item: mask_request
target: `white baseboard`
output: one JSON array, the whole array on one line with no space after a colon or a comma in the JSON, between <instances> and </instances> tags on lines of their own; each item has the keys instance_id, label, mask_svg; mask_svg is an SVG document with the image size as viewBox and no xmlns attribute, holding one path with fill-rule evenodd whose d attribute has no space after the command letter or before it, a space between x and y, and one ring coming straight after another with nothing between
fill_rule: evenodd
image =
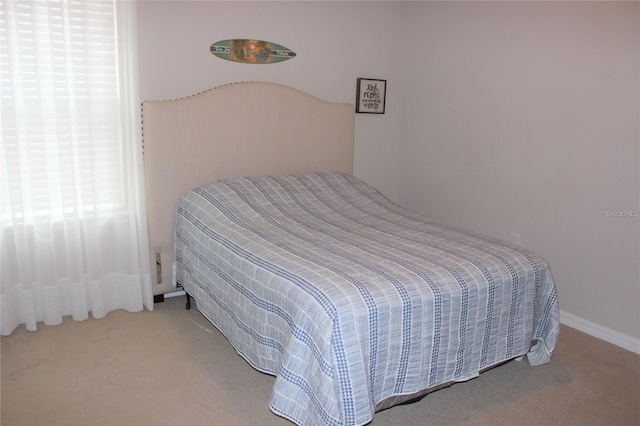
<instances>
[{"instance_id":1,"label":"white baseboard","mask_svg":"<svg viewBox=\"0 0 640 426\"><path fill-rule=\"evenodd\" d=\"M640 354L640 340L595 323L561 310L560 313L560 323L583 332L597 338L638 354Z\"/></svg>"}]
</instances>

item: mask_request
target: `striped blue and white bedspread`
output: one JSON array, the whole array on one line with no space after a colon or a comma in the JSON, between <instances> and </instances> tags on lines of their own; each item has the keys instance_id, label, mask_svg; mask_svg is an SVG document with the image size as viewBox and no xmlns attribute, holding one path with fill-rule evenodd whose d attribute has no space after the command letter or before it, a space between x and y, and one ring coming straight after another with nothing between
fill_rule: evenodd
<instances>
[{"instance_id":1,"label":"striped blue and white bedspread","mask_svg":"<svg viewBox=\"0 0 640 426\"><path fill-rule=\"evenodd\" d=\"M270 406L272 411L299 424L359 425L371 421L377 403L393 395L407 395L448 382L469 380L483 369L525 354L533 366L550 361L560 327L556 290L549 268L542 258L521 248L439 224L397 206L367 184L345 173L320 173L301 176L226 179L192 191L181 200L176 213L176 247L177 277L205 316L223 332L236 349L256 369L276 376Z\"/></svg>"}]
</instances>

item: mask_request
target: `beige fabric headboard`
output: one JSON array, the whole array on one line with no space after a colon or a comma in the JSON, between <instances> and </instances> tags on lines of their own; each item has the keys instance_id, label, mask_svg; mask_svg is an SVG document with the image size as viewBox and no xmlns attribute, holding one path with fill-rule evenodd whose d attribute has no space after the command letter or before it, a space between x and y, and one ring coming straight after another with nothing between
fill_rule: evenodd
<instances>
[{"instance_id":1,"label":"beige fabric headboard","mask_svg":"<svg viewBox=\"0 0 640 426\"><path fill-rule=\"evenodd\" d=\"M352 173L354 142L354 105L327 102L292 88L272 83L252 82L229 84L185 98L168 101L145 101L142 105L144 160L150 251L155 295L173 291L172 270L174 259L174 212L180 197L191 189L224 177L297 174L318 171L342 171ZM159 252L161 259L161 284L158 279L156 260Z\"/></svg>"}]
</instances>

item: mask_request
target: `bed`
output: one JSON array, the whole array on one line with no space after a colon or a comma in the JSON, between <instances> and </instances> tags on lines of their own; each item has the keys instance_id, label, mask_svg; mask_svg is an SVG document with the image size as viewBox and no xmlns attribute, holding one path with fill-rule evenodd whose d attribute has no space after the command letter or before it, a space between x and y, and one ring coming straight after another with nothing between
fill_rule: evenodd
<instances>
[{"instance_id":1,"label":"bed","mask_svg":"<svg viewBox=\"0 0 640 426\"><path fill-rule=\"evenodd\" d=\"M304 146L291 160L274 165L262 155L265 164L246 169L241 156L228 155L229 170L214 170L180 184L182 188L171 195L175 200L169 231L150 228L150 240L158 233L171 242L175 279L196 302L197 308L226 336L237 352L256 369L276 376L269 408L276 414L302 425L359 425L369 423L377 411L420 396L433 389L474 378L483 371L513 359L526 357L532 366L548 363L553 353L559 329L556 289L548 266L542 257L514 245L435 222L395 205L374 188L353 175L353 106L323 102L290 88L268 83L247 83L221 88L239 105L260 98L267 102L250 115L275 126L279 119L289 120L288 104L294 98L335 111L335 115L315 112L310 115L317 134L327 128L339 135L313 135L320 138L306 146L310 128L303 125L299 134L269 135L274 151L282 143ZM188 110L183 101L143 104L146 166L148 145L180 144L182 153L189 152L180 136L190 131L189 144L203 135L193 146L199 157L206 157L203 146L242 146L243 155L261 137L249 137L248 142L218 137L209 130L194 132L193 113L207 118L212 111L201 103L186 116L193 120L185 127L175 120L175 108ZM318 165L307 152L330 140L335 144ZM174 141L147 137L150 116L154 135L176 134ZM224 100L230 119L242 115ZM279 110L276 117L259 118L262 110ZM296 103L295 112L304 118L309 110ZM158 106L170 108L163 113L147 112ZM280 105L278 98L280 91L287 95ZM158 125L156 116L165 117Z\"/></svg>"}]
</instances>

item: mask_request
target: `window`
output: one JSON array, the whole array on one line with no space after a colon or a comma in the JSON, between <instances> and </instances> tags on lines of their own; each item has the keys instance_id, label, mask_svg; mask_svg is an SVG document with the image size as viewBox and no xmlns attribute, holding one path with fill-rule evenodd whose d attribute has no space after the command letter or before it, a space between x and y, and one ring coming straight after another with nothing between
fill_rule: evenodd
<instances>
[{"instance_id":1,"label":"window","mask_svg":"<svg viewBox=\"0 0 640 426\"><path fill-rule=\"evenodd\" d=\"M118 68L115 17L113 1L71 1L3 2L0 23L2 153L2 206L13 206L11 214L3 207L3 222L19 220L32 221L41 218L63 218L69 215L82 217L100 212L124 210L126 184L122 171L118 103Z\"/></svg>"}]
</instances>

